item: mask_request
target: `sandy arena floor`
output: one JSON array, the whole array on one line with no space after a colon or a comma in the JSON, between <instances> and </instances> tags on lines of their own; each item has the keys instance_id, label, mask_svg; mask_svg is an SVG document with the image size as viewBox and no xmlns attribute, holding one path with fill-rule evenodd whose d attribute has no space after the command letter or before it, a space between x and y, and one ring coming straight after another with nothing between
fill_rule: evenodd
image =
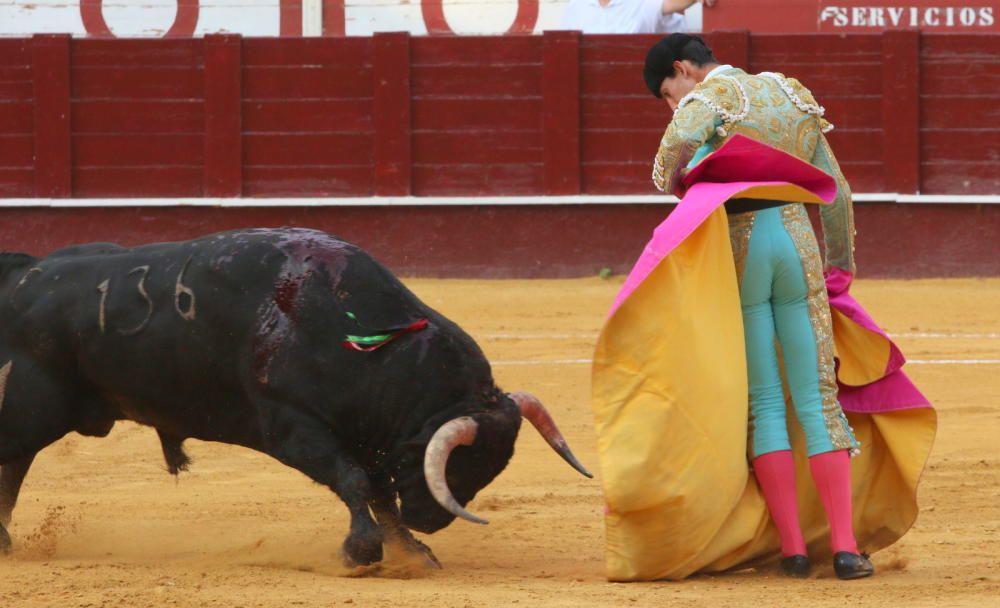
<instances>
[{"instance_id":1,"label":"sandy arena floor","mask_svg":"<svg viewBox=\"0 0 1000 608\"><path fill-rule=\"evenodd\" d=\"M878 572L875 578L847 583L835 580L827 567L809 581L779 579L773 572L748 572L669 583L609 584L603 579L603 528L599 484L574 474L529 427L521 435L512 464L471 506L493 522L485 528L460 521L427 539L446 569L427 573L394 561L362 577L345 571L335 556L347 528L347 511L334 495L292 470L246 449L188 441L195 464L178 482L166 474L153 430L121 423L106 440L71 436L41 453L28 478L11 529L17 547L11 557L0 560L0 607L139 607L440 606L811 606L1000 606L1000 311L1000 280L951 280L947 281L861 281L854 293L897 337L911 361L907 371L939 408L940 434L920 491L923 511L914 529L897 545L873 556ZM621 279L563 281L407 281L423 299L464 326L483 345L505 390L532 390L548 404L581 460L597 470L589 404L589 359L594 338Z\"/></svg>"}]
</instances>

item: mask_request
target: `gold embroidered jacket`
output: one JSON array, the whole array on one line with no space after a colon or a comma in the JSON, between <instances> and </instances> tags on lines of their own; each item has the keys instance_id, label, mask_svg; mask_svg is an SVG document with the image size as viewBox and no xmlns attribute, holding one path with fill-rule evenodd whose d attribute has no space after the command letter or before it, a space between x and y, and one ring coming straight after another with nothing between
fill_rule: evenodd
<instances>
[{"instance_id":1,"label":"gold embroidered jacket","mask_svg":"<svg viewBox=\"0 0 1000 608\"><path fill-rule=\"evenodd\" d=\"M733 133L739 133L780 149L812 164L834 177L838 186L837 197L833 204L821 206L821 217L826 249L826 265L854 272L854 221L850 188L823 133L833 127L822 117L823 108L818 105L810 91L797 80L775 73L749 74L733 67L705 80L681 101L662 139L654 163L653 182L660 191L673 192L679 180L680 173L705 145L707 152L717 150Z\"/></svg>"}]
</instances>

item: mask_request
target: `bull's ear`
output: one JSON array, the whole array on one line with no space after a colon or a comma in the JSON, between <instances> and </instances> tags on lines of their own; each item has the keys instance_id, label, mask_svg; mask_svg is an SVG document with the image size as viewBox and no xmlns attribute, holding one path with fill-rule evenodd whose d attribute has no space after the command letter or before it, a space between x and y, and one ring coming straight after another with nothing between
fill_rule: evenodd
<instances>
[{"instance_id":1,"label":"bull's ear","mask_svg":"<svg viewBox=\"0 0 1000 608\"><path fill-rule=\"evenodd\" d=\"M521 416L516 406L495 406L488 411L471 414L471 418L476 421L480 429L474 445L482 448L487 452L492 452L496 450L507 451L513 451L513 446L519 432L521 424Z\"/></svg>"},{"instance_id":2,"label":"bull's ear","mask_svg":"<svg viewBox=\"0 0 1000 608\"><path fill-rule=\"evenodd\" d=\"M27 254L10 252L0 252L0 279L4 278L8 273L12 273L18 270L22 270L27 268L36 262L36 258Z\"/></svg>"},{"instance_id":3,"label":"bull's ear","mask_svg":"<svg viewBox=\"0 0 1000 608\"><path fill-rule=\"evenodd\" d=\"M425 449L427 444L436 431L447 421L463 415L461 407L455 407L435 414L426 420L417 433L398 442L393 453L417 453L422 461Z\"/></svg>"},{"instance_id":4,"label":"bull's ear","mask_svg":"<svg viewBox=\"0 0 1000 608\"><path fill-rule=\"evenodd\" d=\"M508 419L512 420L520 418L518 407L515 401L511 399L510 395L497 389L483 398L482 402L478 404L478 412L473 411L473 415L491 416L499 420L503 420Z\"/></svg>"},{"instance_id":5,"label":"bull's ear","mask_svg":"<svg viewBox=\"0 0 1000 608\"><path fill-rule=\"evenodd\" d=\"M418 435L399 441L388 455L387 460L394 465L398 466L407 461L416 463L422 461L424 452L427 444L432 434L422 430Z\"/></svg>"}]
</instances>

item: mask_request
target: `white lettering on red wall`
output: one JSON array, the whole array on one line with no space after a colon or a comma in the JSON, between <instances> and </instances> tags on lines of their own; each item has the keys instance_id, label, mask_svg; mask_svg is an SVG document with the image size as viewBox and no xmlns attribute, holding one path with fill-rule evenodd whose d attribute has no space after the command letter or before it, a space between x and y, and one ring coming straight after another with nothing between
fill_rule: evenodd
<instances>
[{"instance_id":1,"label":"white lettering on red wall","mask_svg":"<svg viewBox=\"0 0 1000 608\"><path fill-rule=\"evenodd\" d=\"M994 7L990 6L846 6L824 6L819 17L821 30L849 28L853 30L861 28L883 29L896 28L921 28L925 29L956 28L966 29L975 28L990 28L995 25Z\"/></svg>"},{"instance_id":2,"label":"white lettering on red wall","mask_svg":"<svg viewBox=\"0 0 1000 608\"><path fill-rule=\"evenodd\" d=\"M997 20L1000 15L1000 0L720 0L713 8L704 10L703 22L705 31L725 29L747 29L755 33L811 33L815 32L838 33L873 33L894 29L918 29L929 32L984 33L1000 32L1000 25Z\"/></svg>"}]
</instances>

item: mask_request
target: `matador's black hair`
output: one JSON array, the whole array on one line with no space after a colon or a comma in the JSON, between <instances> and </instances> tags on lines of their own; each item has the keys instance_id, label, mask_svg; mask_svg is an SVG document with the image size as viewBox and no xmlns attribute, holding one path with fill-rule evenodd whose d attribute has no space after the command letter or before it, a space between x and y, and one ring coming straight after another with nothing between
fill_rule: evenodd
<instances>
[{"instance_id":1,"label":"matador's black hair","mask_svg":"<svg viewBox=\"0 0 1000 608\"><path fill-rule=\"evenodd\" d=\"M645 83L654 96L661 97L660 86L665 78L674 76L674 61L688 60L698 67L718 62L711 50L699 36L681 33L675 33L666 36L650 48L646 56L643 73Z\"/></svg>"}]
</instances>

